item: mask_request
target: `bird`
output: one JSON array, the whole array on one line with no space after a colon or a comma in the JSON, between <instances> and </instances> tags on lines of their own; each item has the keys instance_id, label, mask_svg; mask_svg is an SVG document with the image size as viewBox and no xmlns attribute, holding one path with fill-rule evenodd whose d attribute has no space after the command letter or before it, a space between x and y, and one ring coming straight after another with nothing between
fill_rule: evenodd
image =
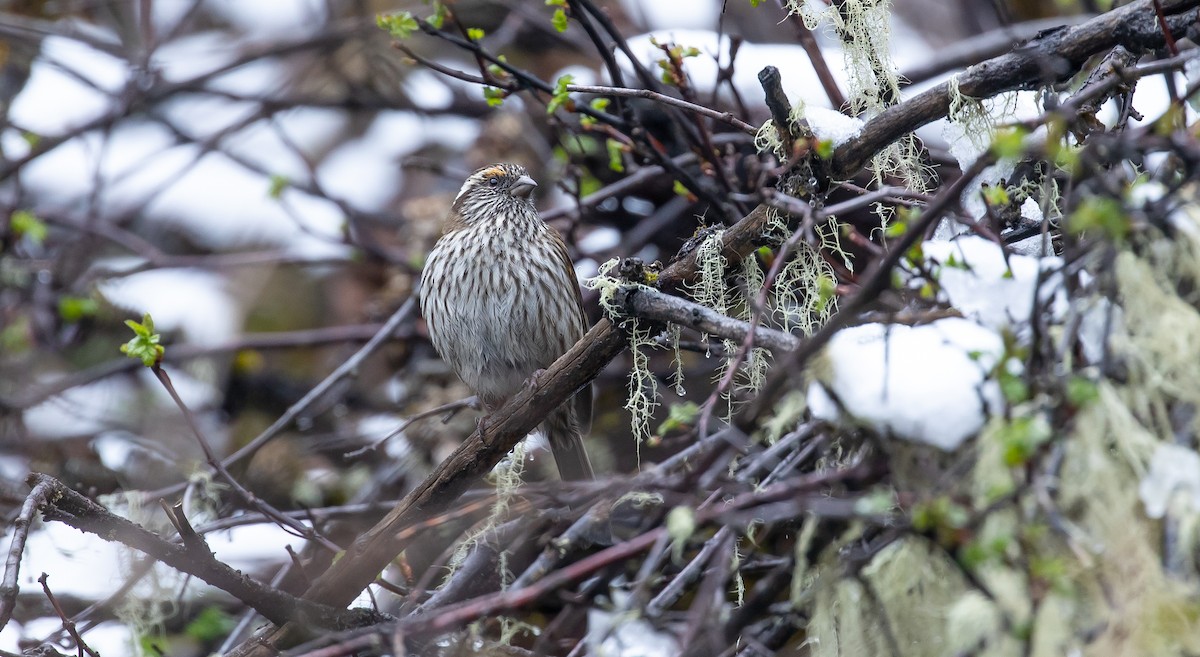
<instances>
[{"instance_id":1,"label":"bird","mask_svg":"<svg viewBox=\"0 0 1200 657\"><path fill-rule=\"evenodd\" d=\"M451 206L443 232L425 262L421 280L420 303L431 344L481 402L486 412L493 412L519 391L529 377L535 377L574 345L589 329L578 281L567 248L557 231L542 220L531 196L538 185L521 165L501 162L478 169L465 180ZM592 393L587 385L548 415L541 428L551 447L562 480L593 480L594 473L582 440L591 423Z\"/></svg>"}]
</instances>

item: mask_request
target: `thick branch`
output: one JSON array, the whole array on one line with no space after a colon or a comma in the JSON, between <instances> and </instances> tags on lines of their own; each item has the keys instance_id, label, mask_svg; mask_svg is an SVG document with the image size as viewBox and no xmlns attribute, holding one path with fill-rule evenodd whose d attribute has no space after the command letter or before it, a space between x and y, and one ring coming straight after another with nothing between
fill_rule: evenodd
<instances>
[{"instance_id":1,"label":"thick branch","mask_svg":"<svg viewBox=\"0 0 1200 657\"><path fill-rule=\"evenodd\" d=\"M0 583L0 630L4 627L11 618L16 605L16 601L19 590L19 572L24 548L35 510L43 504L51 493L50 486L43 483L35 486L27 497L13 526L13 536L6 562L3 579Z\"/></svg>"},{"instance_id":2,"label":"thick branch","mask_svg":"<svg viewBox=\"0 0 1200 657\"><path fill-rule=\"evenodd\" d=\"M326 627L346 628L359 624L370 616L357 612L351 612L300 599L256 581L216 559L206 545L201 549L169 542L138 525L112 513L48 475L33 473L26 480L29 485L48 492L39 503L44 519L58 521L107 540L114 540L140 551L180 571L194 576L228 593L253 608L272 622L281 623L296 619Z\"/></svg>"},{"instance_id":3,"label":"thick branch","mask_svg":"<svg viewBox=\"0 0 1200 657\"><path fill-rule=\"evenodd\" d=\"M705 306L652 289L638 286L624 286L618 290L614 302L630 315L655 320L675 323L726 339L742 341L753 328L756 344L781 354L795 349L800 343L800 339L788 333L762 326L752 327L750 323L724 315Z\"/></svg>"},{"instance_id":4,"label":"thick branch","mask_svg":"<svg viewBox=\"0 0 1200 657\"><path fill-rule=\"evenodd\" d=\"M1079 25L1050 32L1009 53L971 67L956 77L960 94L973 98L988 98L1007 91L1032 88L1065 80L1077 73L1089 58L1119 45L1137 53L1164 46L1164 37L1151 0L1142 0L1105 14ZM838 147L834 153L831 170L833 179L849 178L877 153L892 142L928 123L947 116L950 103L950 83L943 83L908 100L884 110L865 125L859 135ZM1183 0L1164 7L1166 23L1175 34L1185 34L1198 21L1200 0Z\"/></svg>"}]
</instances>

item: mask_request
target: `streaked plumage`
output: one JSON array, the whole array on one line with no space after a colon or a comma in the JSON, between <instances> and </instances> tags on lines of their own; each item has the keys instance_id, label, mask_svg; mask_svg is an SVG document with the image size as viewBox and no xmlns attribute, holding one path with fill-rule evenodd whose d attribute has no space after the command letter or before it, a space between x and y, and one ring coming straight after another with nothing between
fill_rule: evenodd
<instances>
[{"instance_id":1,"label":"streaked plumage","mask_svg":"<svg viewBox=\"0 0 1200 657\"><path fill-rule=\"evenodd\" d=\"M479 169L466 180L452 206L445 232L427 259L422 278L421 304L433 345L490 412L516 393L531 374L547 367L585 334L587 325L578 284L565 244L554 229L542 222L529 195L537 184L518 165L498 164ZM581 442L591 417L591 390L586 387L548 417L542 428L550 441L562 479L582 479L594 476Z\"/></svg>"}]
</instances>

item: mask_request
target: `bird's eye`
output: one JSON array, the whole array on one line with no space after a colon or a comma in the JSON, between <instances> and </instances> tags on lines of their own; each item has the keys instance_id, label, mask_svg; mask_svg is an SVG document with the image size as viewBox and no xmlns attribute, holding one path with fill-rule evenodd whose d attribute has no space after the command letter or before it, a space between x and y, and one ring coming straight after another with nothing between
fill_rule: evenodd
<instances>
[{"instance_id":1,"label":"bird's eye","mask_svg":"<svg viewBox=\"0 0 1200 657\"><path fill-rule=\"evenodd\" d=\"M500 181L498 177L492 177L488 179L488 184L493 187L499 185Z\"/></svg>"}]
</instances>

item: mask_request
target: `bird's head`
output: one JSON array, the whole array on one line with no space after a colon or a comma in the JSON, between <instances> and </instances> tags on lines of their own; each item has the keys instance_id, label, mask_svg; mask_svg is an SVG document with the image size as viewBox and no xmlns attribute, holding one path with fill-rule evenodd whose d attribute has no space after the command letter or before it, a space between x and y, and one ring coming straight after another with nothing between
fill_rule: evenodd
<instances>
[{"instance_id":1,"label":"bird's head","mask_svg":"<svg viewBox=\"0 0 1200 657\"><path fill-rule=\"evenodd\" d=\"M537 185L522 166L509 163L487 165L478 170L466 179L454 201L452 215L455 219L469 225L495 216L500 213L527 212L534 209L532 194Z\"/></svg>"}]
</instances>

